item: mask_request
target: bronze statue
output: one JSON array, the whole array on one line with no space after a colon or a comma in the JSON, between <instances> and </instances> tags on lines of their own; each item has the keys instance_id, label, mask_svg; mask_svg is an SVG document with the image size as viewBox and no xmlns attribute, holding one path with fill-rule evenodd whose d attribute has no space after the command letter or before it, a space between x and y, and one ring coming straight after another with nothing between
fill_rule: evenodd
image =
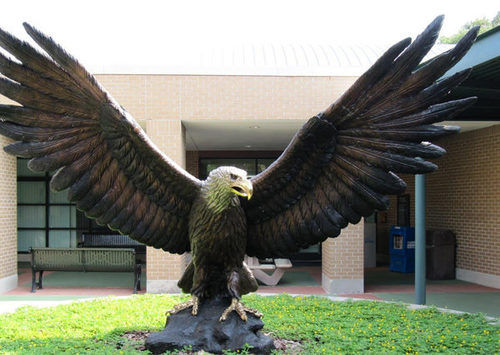
<instances>
[{"instance_id":1,"label":"bronze statue","mask_svg":"<svg viewBox=\"0 0 500 355\"><path fill-rule=\"evenodd\" d=\"M415 68L436 41L443 16L435 19L415 41L405 39L393 46L332 105L306 122L279 158L267 170L249 180L245 171L232 167L221 167L211 172L205 182L193 177L158 150L135 121L97 82L80 64L51 39L26 23L25 30L48 55L44 55L6 32L0 30L0 45L20 62L0 55L0 92L22 106L0 105L0 132L16 141L3 149L10 154L31 159L28 165L33 171L57 171L51 179L51 188L56 191L68 189L68 199L96 221L148 245L173 253L192 252L193 259L179 282L179 287L193 296L189 301L174 308L172 314L188 307L194 316L199 312L200 301L221 297L233 300L219 318L223 322L233 310L245 321L248 313L260 316L258 311L246 307L239 301L242 295L257 289L257 282L243 262L245 254L262 258L287 256L301 249L339 235L342 228L388 206L387 194L400 194L407 186L395 173L427 173L437 169L437 165L423 159L438 158L445 150L426 141L457 132L460 128L432 125L456 115L473 103L475 98L444 102L446 94L468 76L469 70L462 71L436 83L438 79L466 53L475 39L478 29L474 28L452 49L420 68Z\"/></svg>"}]
</instances>

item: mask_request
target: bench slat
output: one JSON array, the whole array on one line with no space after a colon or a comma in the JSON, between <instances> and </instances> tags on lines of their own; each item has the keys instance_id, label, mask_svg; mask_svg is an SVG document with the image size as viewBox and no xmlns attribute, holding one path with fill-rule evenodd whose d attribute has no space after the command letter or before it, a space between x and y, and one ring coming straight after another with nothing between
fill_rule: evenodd
<instances>
[{"instance_id":1,"label":"bench slat","mask_svg":"<svg viewBox=\"0 0 500 355\"><path fill-rule=\"evenodd\" d=\"M136 254L135 249L113 248L31 248L32 288L32 292L35 292L37 287L42 289L42 276L44 271L87 271L91 272L96 271L127 272L134 272L134 294L140 289L141 264L136 262ZM39 272L39 279L38 284L36 281L36 272Z\"/></svg>"},{"instance_id":2,"label":"bench slat","mask_svg":"<svg viewBox=\"0 0 500 355\"><path fill-rule=\"evenodd\" d=\"M35 270L58 271L102 271L123 272L134 271L135 265L135 249L103 248L32 248L32 266Z\"/></svg>"},{"instance_id":3,"label":"bench slat","mask_svg":"<svg viewBox=\"0 0 500 355\"><path fill-rule=\"evenodd\" d=\"M91 247L114 248L133 248L137 251L145 252L146 245L133 239L126 235L114 234L83 234L81 243L78 244L84 247Z\"/></svg>"}]
</instances>

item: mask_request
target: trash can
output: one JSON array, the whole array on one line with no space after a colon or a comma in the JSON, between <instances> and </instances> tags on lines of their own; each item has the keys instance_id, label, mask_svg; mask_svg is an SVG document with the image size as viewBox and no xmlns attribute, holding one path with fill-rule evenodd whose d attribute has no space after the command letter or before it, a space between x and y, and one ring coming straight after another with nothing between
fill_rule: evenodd
<instances>
[{"instance_id":1,"label":"trash can","mask_svg":"<svg viewBox=\"0 0 500 355\"><path fill-rule=\"evenodd\" d=\"M426 278L430 280L450 280L455 279L455 263L456 241L455 234L450 230L435 229L437 230L426 230Z\"/></svg>"}]
</instances>

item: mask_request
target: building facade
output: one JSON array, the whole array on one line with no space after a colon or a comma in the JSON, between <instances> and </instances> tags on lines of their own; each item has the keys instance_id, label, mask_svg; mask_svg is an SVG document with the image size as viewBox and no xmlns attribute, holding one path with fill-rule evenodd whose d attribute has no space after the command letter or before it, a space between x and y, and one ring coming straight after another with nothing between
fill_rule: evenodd
<instances>
[{"instance_id":1,"label":"building facade","mask_svg":"<svg viewBox=\"0 0 500 355\"><path fill-rule=\"evenodd\" d=\"M97 79L136 119L159 149L195 176L200 174L200 158L216 151L226 157L249 157L266 159L284 149L296 129L308 119L328 106L353 84L358 75L230 75L100 74ZM441 169L427 177L427 214L428 228L451 229L457 236L457 278L500 288L500 181L500 125L497 121L473 124L463 133L436 141L449 152L437 162ZM17 159L1 151L0 156L0 227L0 293L17 286L17 260L26 260L26 254L20 254L28 245L25 231L35 231L34 226L26 226L26 207L45 206L45 225L37 228L46 232L45 246L55 246L58 239L52 239L50 232L76 231L73 222L61 224L46 214L67 213L72 222L73 208L59 198L53 207L48 200L37 204L18 201L24 190ZM339 237L325 241L321 247L322 285L327 292L346 294L363 292L365 258L365 228L363 219L359 224L347 226ZM171 254L152 248L147 248L147 292L179 292L176 284L187 264L188 256ZM388 212L379 212L376 224L377 244L377 257L381 263L387 255L389 227L396 224L397 208L396 197L392 197ZM403 176L407 182L410 205L414 202L413 176ZM1 146L8 144L8 139L0 137ZM413 208L410 208L410 222L413 226ZM47 190L47 199L53 199ZM1 103L8 102L2 97Z\"/></svg>"}]
</instances>

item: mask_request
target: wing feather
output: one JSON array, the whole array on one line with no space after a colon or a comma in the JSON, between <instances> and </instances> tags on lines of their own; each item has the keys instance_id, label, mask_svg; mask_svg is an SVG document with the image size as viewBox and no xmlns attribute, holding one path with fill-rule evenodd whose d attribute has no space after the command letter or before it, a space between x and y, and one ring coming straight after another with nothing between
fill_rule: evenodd
<instances>
[{"instance_id":1,"label":"wing feather","mask_svg":"<svg viewBox=\"0 0 500 355\"><path fill-rule=\"evenodd\" d=\"M60 115L52 113L43 112L21 106L7 105L0 105L0 116L2 120L12 122L24 126L47 128L63 128L80 127L95 126L98 124L94 121L65 115Z\"/></svg>"},{"instance_id":2,"label":"wing feather","mask_svg":"<svg viewBox=\"0 0 500 355\"><path fill-rule=\"evenodd\" d=\"M437 158L446 152L427 141L458 132L459 128L451 126L437 126L433 124L455 116L474 103L475 98L443 102L448 92L466 78L471 70L464 70L435 83L440 77L466 53L475 39L478 29L474 28L451 50L439 56L418 70L414 70L433 45L441 27L442 17L438 17L412 42L406 39L391 47L343 96L324 111L311 119L302 127L280 157L266 170L252 179L255 197L244 205L248 221L247 253L251 256L266 257L286 256L294 251L336 236L349 223L357 223L362 216L369 216L375 209L387 209L389 201L386 195L402 193L407 185L395 174L400 173L421 174L437 170L435 163L416 158Z\"/></svg>"},{"instance_id":3,"label":"wing feather","mask_svg":"<svg viewBox=\"0 0 500 355\"><path fill-rule=\"evenodd\" d=\"M190 175L158 150L130 115L118 105L78 61L64 51L57 43L28 24L24 24L25 29L46 54L0 29L0 45L16 59L12 59L0 54L0 92L22 106L0 105L0 133L16 141L4 148L8 153L29 158L28 168L37 171L56 171L51 180L51 189L58 191L68 189L68 200L75 202L77 207L100 224L130 235L139 241L173 252L182 253L189 250L187 230L190 208L200 190L201 182Z\"/></svg>"},{"instance_id":4,"label":"wing feather","mask_svg":"<svg viewBox=\"0 0 500 355\"><path fill-rule=\"evenodd\" d=\"M446 151L440 147L427 142L416 143L408 142L401 142L385 139L380 139L360 137L338 136L339 146L345 146L354 147L358 149L366 148L377 151L388 153L393 153L408 156L418 156L422 158L437 158L443 155ZM351 150L348 151L351 153L356 153Z\"/></svg>"}]
</instances>

